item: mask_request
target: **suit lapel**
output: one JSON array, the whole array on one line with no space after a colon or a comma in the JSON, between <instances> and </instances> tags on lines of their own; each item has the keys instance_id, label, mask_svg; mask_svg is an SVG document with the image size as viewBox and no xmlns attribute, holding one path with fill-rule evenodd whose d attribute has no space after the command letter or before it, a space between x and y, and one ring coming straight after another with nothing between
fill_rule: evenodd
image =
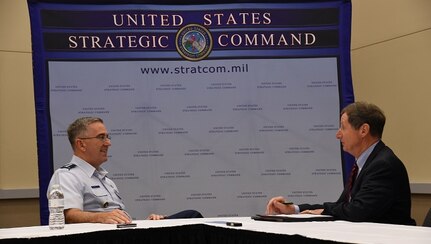
<instances>
[{"instance_id":1,"label":"suit lapel","mask_svg":"<svg viewBox=\"0 0 431 244\"><path fill-rule=\"evenodd\" d=\"M380 152L381 150L385 148L385 144L381 141L379 141L367 159L358 176L353 186L351 196L352 194L352 198L355 195L358 189L358 185L360 185L362 181L363 175L364 175L363 172L366 172L367 169L372 162L375 158Z\"/></svg>"}]
</instances>

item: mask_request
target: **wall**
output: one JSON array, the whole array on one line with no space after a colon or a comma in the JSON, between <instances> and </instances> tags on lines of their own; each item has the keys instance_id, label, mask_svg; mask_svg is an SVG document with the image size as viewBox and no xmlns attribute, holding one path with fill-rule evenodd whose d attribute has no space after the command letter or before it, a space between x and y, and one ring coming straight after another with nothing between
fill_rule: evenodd
<instances>
[{"instance_id":1,"label":"wall","mask_svg":"<svg viewBox=\"0 0 431 244\"><path fill-rule=\"evenodd\" d=\"M383 139L398 155L404 162L408 170L414 191L413 200L413 217L421 224L426 211L431 207L431 164L427 163L428 140L431 136L431 131L426 129L431 121L431 110L426 107L431 103L426 99L431 88L430 76L431 35L431 0L352 0L353 10L352 39L352 71L356 100L370 101L377 104L385 111L388 120ZM30 25L26 0L0 0L0 217L0 227L39 225L38 176L34 103L32 72Z\"/></svg>"},{"instance_id":2,"label":"wall","mask_svg":"<svg viewBox=\"0 0 431 244\"><path fill-rule=\"evenodd\" d=\"M429 142L431 131L426 129L431 123L431 111L428 107L431 103L428 98L431 87L431 61L431 0L352 0L353 12L351 53L353 82L356 99L372 102L380 106L384 110L387 117L387 122L383 136L384 142L393 149L405 164L409 174L413 192L429 194L414 194L412 199L413 207L412 216L421 224L426 213L431 206L431 165L428 158Z\"/></svg>"},{"instance_id":3,"label":"wall","mask_svg":"<svg viewBox=\"0 0 431 244\"><path fill-rule=\"evenodd\" d=\"M36 143L35 114L33 90L30 27L26 0L0 0L0 7L0 217L0 227L7 227L39 224L39 207L37 191L38 187L38 173ZM3 199L11 197L15 199Z\"/></svg>"}]
</instances>

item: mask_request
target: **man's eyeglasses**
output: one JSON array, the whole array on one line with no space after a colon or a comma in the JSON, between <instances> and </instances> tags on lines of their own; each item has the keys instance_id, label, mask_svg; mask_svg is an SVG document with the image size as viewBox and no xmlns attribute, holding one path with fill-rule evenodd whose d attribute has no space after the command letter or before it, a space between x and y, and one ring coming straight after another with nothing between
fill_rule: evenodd
<instances>
[{"instance_id":1,"label":"man's eyeglasses","mask_svg":"<svg viewBox=\"0 0 431 244\"><path fill-rule=\"evenodd\" d=\"M107 141L108 139L111 140L111 136L108 134L102 134L98 135L94 137L91 137L77 138L82 140L89 139L97 139L103 142Z\"/></svg>"}]
</instances>

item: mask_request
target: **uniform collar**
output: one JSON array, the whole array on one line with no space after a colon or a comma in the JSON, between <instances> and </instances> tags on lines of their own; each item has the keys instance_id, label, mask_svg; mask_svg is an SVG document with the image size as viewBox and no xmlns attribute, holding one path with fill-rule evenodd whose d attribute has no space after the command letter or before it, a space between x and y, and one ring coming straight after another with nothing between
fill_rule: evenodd
<instances>
[{"instance_id":1,"label":"uniform collar","mask_svg":"<svg viewBox=\"0 0 431 244\"><path fill-rule=\"evenodd\" d=\"M94 175L101 179L105 177L108 173L104 168L100 167L99 166L99 170L97 170L90 164L84 160L79 157L75 155L73 155L72 160L72 162L76 164L79 168L81 168L84 172L89 178L93 175Z\"/></svg>"}]
</instances>

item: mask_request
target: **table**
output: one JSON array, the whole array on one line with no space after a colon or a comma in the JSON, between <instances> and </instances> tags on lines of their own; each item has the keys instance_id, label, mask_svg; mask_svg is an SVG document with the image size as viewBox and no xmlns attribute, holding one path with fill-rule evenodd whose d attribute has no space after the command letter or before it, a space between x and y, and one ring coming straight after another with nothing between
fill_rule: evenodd
<instances>
[{"instance_id":1,"label":"table","mask_svg":"<svg viewBox=\"0 0 431 244\"><path fill-rule=\"evenodd\" d=\"M117 229L116 225L106 224L67 224L63 230L49 230L49 226L38 226L0 229L0 243L41 243L45 244L54 243L58 244L79 243L106 244L133 243L195 243L199 244L206 243L249 243L352 243L379 243L386 244L403 243L414 244L431 244L431 228L427 227L369 223L356 223L344 221L334 221L326 222L322 221L310 222L278 222L256 221L248 217L221 217L217 218L181 219L153 221L149 220L136 220L137 227L125 229ZM242 227L231 227L226 225L226 221L241 222Z\"/></svg>"}]
</instances>

